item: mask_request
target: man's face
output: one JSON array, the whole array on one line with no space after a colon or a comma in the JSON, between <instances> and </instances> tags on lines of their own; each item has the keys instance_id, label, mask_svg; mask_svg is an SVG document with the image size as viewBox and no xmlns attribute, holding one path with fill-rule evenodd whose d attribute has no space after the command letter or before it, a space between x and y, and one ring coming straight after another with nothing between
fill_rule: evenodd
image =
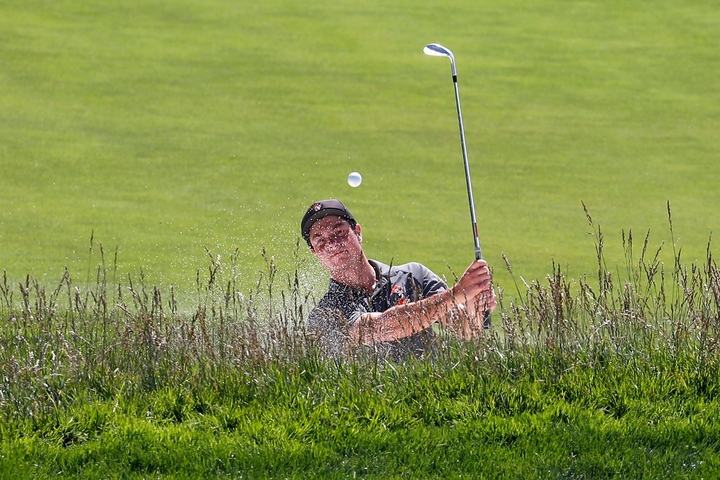
<instances>
[{"instance_id":1,"label":"man's face","mask_svg":"<svg viewBox=\"0 0 720 480\"><path fill-rule=\"evenodd\" d=\"M324 267L328 269L334 277L351 264L362 259L362 249L359 235L362 228L357 224L354 231L348 221L338 216L331 215L323 218L312 225L309 237L312 251Z\"/></svg>"}]
</instances>

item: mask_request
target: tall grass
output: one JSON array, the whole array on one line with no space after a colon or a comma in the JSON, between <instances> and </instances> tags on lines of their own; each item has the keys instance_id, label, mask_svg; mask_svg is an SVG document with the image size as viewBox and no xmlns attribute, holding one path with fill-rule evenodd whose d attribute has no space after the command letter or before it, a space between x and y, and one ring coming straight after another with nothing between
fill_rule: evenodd
<instances>
[{"instance_id":1,"label":"tall grass","mask_svg":"<svg viewBox=\"0 0 720 480\"><path fill-rule=\"evenodd\" d=\"M252 290L241 292L235 280L236 255L225 265L209 250L207 272L197 272L197 303L192 311L180 311L174 291L147 286L140 271L139 278L128 277L125 284L109 285L104 251L100 245L101 262L90 286L80 288L66 270L52 292L30 277L17 285L10 285L5 275L0 283L0 342L0 362L4 370L0 390L0 411L6 416L20 415L31 417L55 410L73 390L86 389L99 393L151 391L169 385L186 385L193 388L213 384L228 374L277 364L290 365L317 354L305 328L305 320L315 300L315 291L301 280L304 267L296 250L295 256L297 267L293 273L280 273L272 256L262 250L265 266ZM471 343L459 344L445 337L443 355L471 354L482 361L510 371L553 358L567 368L580 361L601 364L611 359L634 365L666 365L681 361L692 363L694 371L709 379L717 376L720 357L720 272L708 246L706 260L701 264L682 265L679 249L669 270L659 259L661 247L651 252L649 231L644 238L637 261L632 231L622 235L626 261L624 271L611 272L605 263L603 233L586 211L597 251L598 278L568 279L555 262L547 279L515 282L516 296L510 297L503 288L498 326ZM505 258L507 269L516 281L509 259Z\"/></svg>"},{"instance_id":2,"label":"tall grass","mask_svg":"<svg viewBox=\"0 0 720 480\"><path fill-rule=\"evenodd\" d=\"M624 270L610 271L604 256L604 235L583 204L595 243L598 269L596 278L582 277L574 281L567 278L558 264L553 264L552 271L543 282L536 280L529 283L522 281L524 292L516 285L519 300L512 300L503 312L503 335L497 337L497 347L507 355L514 356L526 352L546 358L561 358L565 367L570 367L578 360L602 367L610 359L630 365L660 368L680 362L709 382L716 384L719 363L720 305L720 272L712 255L709 241L705 263L684 265L681 260L681 250L672 245L674 263L668 268L659 259L663 245L652 251L650 244L650 231L645 235L637 261L632 230L622 235L625 258ZM670 206L668 202L668 218L671 234L674 236ZM512 273L510 262L505 258L508 270Z\"/></svg>"},{"instance_id":3,"label":"tall grass","mask_svg":"<svg viewBox=\"0 0 720 480\"><path fill-rule=\"evenodd\" d=\"M659 473L714 472L720 465L719 424L713 419L720 391L720 272L709 251L704 263L683 265L680 250L673 246L674 263L666 267L659 259L663 247L651 248L649 233L637 248L631 231L623 235L626 263L613 271L605 264L603 232L586 211L597 254L598 274L570 280L556 263L545 280L516 280L514 296L503 290L495 328L466 343L442 334L436 360L399 365L359 359L347 363L323 361L305 327L305 317L316 300L314 289L303 280L304 263L296 250L294 273L280 272L273 257L263 250L265 266L252 290L242 292L235 281L238 257L225 262L208 250L208 269L197 274L196 306L184 310L173 292L146 285L142 275L113 284L100 246L101 261L91 285L80 287L66 270L52 292L30 277L16 286L0 281L0 366L0 435L6 460L0 461L0 473L13 474L29 466L35 474L57 471L101 477L123 468L138 475L301 477L357 475L367 477L465 474L499 477L609 478L631 475L652 478ZM440 447L447 447L441 457L429 460ZM509 259L506 266L515 280Z\"/></svg>"},{"instance_id":4,"label":"tall grass","mask_svg":"<svg viewBox=\"0 0 720 480\"><path fill-rule=\"evenodd\" d=\"M306 356L311 344L307 339L304 320L314 297L311 290L302 290L299 267L293 275L280 276L273 257L263 250L266 267L260 274L253 291L241 292L232 273L237 260L235 254L226 266L208 250L210 261L204 276L197 272L197 306L190 312L181 312L173 288L168 292L146 285L141 271L138 278L128 277L125 284L109 285L104 253L100 246L102 262L97 269L94 284L84 288L77 286L69 272L65 271L54 290L50 292L29 276L20 285L10 285L5 275L0 284L0 309L3 319L0 328L0 363L4 369L0 387L0 410L5 418L34 418L50 414L73 398L74 393L89 391L104 397L149 392L170 386L200 389L210 385L218 388L219 378L234 378L238 372L249 373L269 364L289 364Z\"/></svg>"}]
</instances>

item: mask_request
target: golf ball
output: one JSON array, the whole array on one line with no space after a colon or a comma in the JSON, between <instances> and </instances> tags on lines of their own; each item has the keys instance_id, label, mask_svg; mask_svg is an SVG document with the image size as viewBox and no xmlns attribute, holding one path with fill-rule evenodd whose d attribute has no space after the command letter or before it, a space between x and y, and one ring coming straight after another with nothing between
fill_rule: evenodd
<instances>
[{"instance_id":1,"label":"golf ball","mask_svg":"<svg viewBox=\"0 0 720 480\"><path fill-rule=\"evenodd\" d=\"M362 177L360 173L356 172L353 172L348 175L348 184L352 187L358 187L362 182Z\"/></svg>"}]
</instances>

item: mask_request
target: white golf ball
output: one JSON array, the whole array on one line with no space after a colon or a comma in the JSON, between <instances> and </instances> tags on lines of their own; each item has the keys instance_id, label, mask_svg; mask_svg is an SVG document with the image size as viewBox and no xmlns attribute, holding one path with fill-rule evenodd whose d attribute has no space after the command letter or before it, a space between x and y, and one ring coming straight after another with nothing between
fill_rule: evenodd
<instances>
[{"instance_id":1,"label":"white golf ball","mask_svg":"<svg viewBox=\"0 0 720 480\"><path fill-rule=\"evenodd\" d=\"M349 174L348 179L348 184L352 187L358 187L362 182L362 177L360 173L357 172L353 172Z\"/></svg>"}]
</instances>

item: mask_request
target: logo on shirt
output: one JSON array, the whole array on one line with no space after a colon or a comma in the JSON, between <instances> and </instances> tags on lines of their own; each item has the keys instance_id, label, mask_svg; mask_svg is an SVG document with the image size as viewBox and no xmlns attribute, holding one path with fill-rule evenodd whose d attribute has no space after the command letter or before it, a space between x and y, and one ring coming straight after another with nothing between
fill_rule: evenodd
<instances>
[{"instance_id":1,"label":"logo on shirt","mask_svg":"<svg viewBox=\"0 0 720 480\"><path fill-rule=\"evenodd\" d=\"M395 285L391 287L391 305L401 305L406 303L407 299L406 299L404 290L400 285Z\"/></svg>"}]
</instances>

